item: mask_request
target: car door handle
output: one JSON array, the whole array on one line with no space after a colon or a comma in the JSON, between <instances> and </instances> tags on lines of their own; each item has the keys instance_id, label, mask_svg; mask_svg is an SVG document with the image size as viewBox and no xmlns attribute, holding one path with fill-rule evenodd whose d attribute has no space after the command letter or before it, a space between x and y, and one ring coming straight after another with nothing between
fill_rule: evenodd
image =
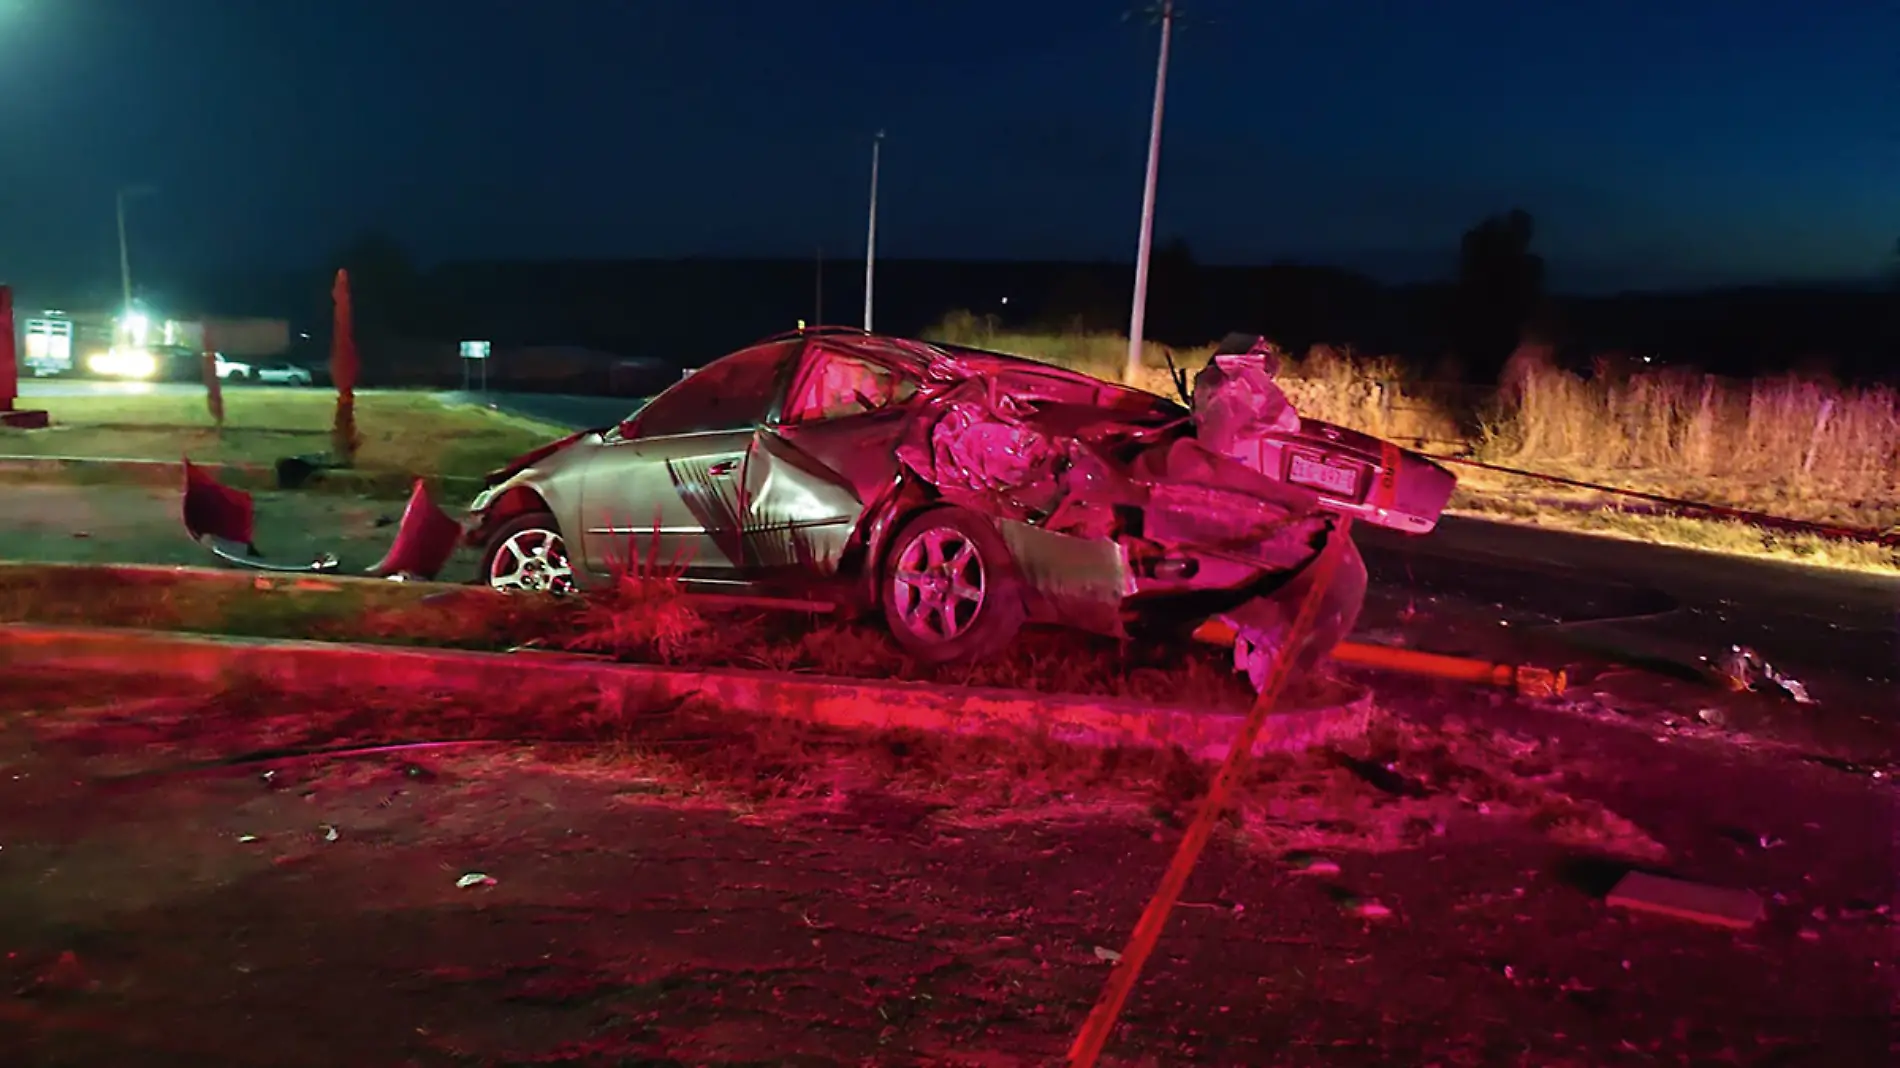
<instances>
[{"instance_id":1,"label":"car door handle","mask_svg":"<svg viewBox=\"0 0 1900 1068\"><path fill-rule=\"evenodd\" d=\"M729 477L738 469L738 462L735 458L712 463L707 469L707 473L713 477Z\"/></svg>"}]
</instances>

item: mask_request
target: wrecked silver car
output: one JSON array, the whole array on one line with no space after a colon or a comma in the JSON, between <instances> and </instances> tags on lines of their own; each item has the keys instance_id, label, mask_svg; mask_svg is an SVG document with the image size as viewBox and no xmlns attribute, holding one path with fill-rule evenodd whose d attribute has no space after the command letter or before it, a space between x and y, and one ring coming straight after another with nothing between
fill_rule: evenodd
<instances>
[{"instance_id":1,"label":"wrecked silver car","mask_svg":"<svg viewBox=\"0 0 1900 1068\"><path fill-rule=\"evenodd\" d=\"M1010 355L829 328L778 336L701 367L616 426L556 440L494 473L472 506L467 538L481 551L481 579L495 589L565 591L611 584L622 571L659 560L684 584L822 598L881 612L897 640L921 660L980 658L1001 650L1026 622L1054 622L1116 637L1154 626L1184 632L1214 616L1234 626L1241 667L1256 677L1298 601L1308 567L1333 536L1339 513L1414 533L1432 530L1455 479L1422 457L1345 429L1298 418L1274 385L1258 338L1231 337L1197 379L1192 409L1152 394ZM1320 656L1353 627L1365 592L1365 568L1349 541L1309 653Z\"/></svg>"}]
</instances>

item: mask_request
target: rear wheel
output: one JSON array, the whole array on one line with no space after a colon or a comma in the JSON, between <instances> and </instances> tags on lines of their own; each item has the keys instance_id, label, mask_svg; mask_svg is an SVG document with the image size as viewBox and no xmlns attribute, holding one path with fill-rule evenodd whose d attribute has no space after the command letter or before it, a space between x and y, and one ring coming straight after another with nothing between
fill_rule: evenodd
<instances>
[{"instance_id":1,"label":"rear wheel","mask_svg":"<svg viewBox=\"0 0 1900 1068\"><path fill-rule=\"evenodd\" d=\"M552 515L544 511L522 515L503 523L490 537L482 558L481 573L483 583L490 588L506 592L540 592L560 594L574 593L576 588L573 571L564 540Z\"/></svg>"},{"instance_id":2,"label":"rear wheel","mask_svg":"<svg viewBox=\"0 0 1900 1068\"><path fill-rule=\"evenodd\" d=\"M1000 535L986 519L965 509L950 507L925 512L904 525L893 538L882 573L882 605L887 624L898 643L919 660L934 663L981 659L997 654L1018 634L1025 620L1024 585Z\"/></svg>"}]
</instances>

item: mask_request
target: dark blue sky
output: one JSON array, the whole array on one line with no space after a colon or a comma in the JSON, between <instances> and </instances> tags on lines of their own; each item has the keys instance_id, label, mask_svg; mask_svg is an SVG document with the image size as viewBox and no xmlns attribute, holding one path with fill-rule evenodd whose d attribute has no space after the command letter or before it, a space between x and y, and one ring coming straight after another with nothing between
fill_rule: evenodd
<instances>
[{"instance_id":1,"label":"dark blue sky","mask_svg":"<svg viewBox=\"0 0 1900 1068\"><path fill-rule=\"evenodd\" d=\"M131 212L135 273L314 263L369 226L392 232L426 262L447 258L760 254L861 256L870 134L887 129L879 253L892 256L1132 259L1156 34L1121 17L1137 0L778 0L0 0L0 273L19 283L112 285L116 269L111 202L121 183L158 187ZM1891 0L1189 0L1173 54L1158 225L1209 261L1317 260L1407 279L1448 271L1460 232L1481 215L1520 204L1533 212L1558 286L1587 289L1873 275L1900 234L1900 5Z\"/></svg>"}]
</instances>

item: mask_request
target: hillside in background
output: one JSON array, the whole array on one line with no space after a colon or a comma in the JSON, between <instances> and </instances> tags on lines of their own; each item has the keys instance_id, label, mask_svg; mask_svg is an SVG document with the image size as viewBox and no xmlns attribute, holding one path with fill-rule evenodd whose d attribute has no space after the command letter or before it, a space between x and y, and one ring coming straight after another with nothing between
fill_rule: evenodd
<instances>
[{"instance_id":1,"label":"hillside in background","mask_svg":"<svg viewBox=\"0 0 1900 1068\"><path fill-rule=\"evenodd\" d=\"M434 343L483 338L498 345L572 345L688 365L807 320L857 324L863 308L863 261L812 260L727 259L456 263L416 270L391 246L359 246L350 257L361 334L373 352L378 338ZM1568 362L1581 365L1597 352L1622 351L1739 374L1821 365L1847 376L1889 376L1900 370L1900 295L1875 288L1758 288L1547 299L1538 317ZM1457 337L1458 291L1453 285L1391 286L1339 269L1290 265L1247 267L1197 265L1181 250L1162 249L1153 266L1148 336L1181 347L1201 344L1233 330L1258 331L1294 349L1320 342L1403 356L1419 375L1447 376L1461 369L1440 362ZM1022 331L1124 331L1132 270L1124 264L883 260L877 264L875 324L880 330L914 335L957 308L996 317L1001 328ZM155 298L213 313L284 315L320 350L328 333L328 271L203 278Z\"/></svg>"}]
</instances>

